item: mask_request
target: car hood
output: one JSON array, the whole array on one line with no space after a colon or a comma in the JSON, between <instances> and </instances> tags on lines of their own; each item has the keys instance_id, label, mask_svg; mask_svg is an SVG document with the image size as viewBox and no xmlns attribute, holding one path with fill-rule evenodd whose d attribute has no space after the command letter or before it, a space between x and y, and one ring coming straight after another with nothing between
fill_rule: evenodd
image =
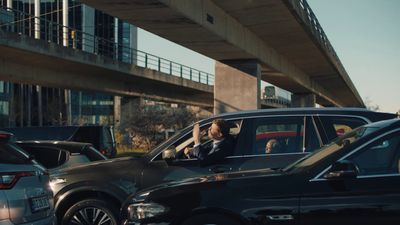
<instances>
[{"instance_id":1,"label":"car hood","mask_svg":"<svg viewBox=\"0 0 400 225\"><path fill-rule=\"evenodd\" d=\"M125 173L128 171L136 171L144 166L141 158L125 157L117 158L106 160L97 161L91 162L85 164L72 167L53 170L51 172L51 177L56 177L62 175L67 175L71 176L75 174L79 175L86 174L97 174L101 175L110 174L115 174Z\"/></svg>"}]
</instances>

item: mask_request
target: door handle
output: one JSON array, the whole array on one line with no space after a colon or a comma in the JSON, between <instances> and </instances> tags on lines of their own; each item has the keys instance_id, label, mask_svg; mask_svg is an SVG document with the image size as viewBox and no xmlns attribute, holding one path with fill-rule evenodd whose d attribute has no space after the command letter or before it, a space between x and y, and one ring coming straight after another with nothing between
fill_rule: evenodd
<instances>
[{"instance_id":1,"label":"door handle","mask_svg":"<svg viewBox=\"0 0 400 225\"><path fill-rule=\"evenodd\" d=\"M275 221L281 221L292 220L295 218L291 215L274 215L270 216L266 216L268 220Z\"/></svg>"},{"instance_id":2,"label":"door handle","mask_svg":"<svg viewBox=\"0 0 400 225\"><path fill-rule=\"evenodd\" d=\"M232 168L231 167L221 166L216 166L214 167L209 169L210 172L217 173L221 173L225 172L232 171Z\"/></svg>"}]
</instances>

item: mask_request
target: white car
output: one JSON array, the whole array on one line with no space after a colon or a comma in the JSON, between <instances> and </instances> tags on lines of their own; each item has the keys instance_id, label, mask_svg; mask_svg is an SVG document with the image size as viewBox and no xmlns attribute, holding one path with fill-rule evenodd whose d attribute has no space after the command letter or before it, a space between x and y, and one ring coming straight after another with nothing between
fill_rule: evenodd
<instances>
[{"instance_id":1,"label":"white car","mask_svg":"<svg viewBox=\"0 0 400 225\"><path fill-rule=\"evenodd\" d=\"M49 176L45 169L34 161L30 159L28 155L21 149L10 141L11 134L0 132L0 225L12 225L17 224L22 225L26 224L33 225L47 225L56 224L54 212L54 205L53 194L49 185Z\"/></svg>"}]
</instances>

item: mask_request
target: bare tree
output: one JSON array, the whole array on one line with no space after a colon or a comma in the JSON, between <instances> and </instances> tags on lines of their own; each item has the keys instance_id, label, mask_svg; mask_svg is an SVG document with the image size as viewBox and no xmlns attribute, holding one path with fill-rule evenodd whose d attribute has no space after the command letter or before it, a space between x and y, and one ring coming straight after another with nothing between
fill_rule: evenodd
<instances>
[{"instance_id":1,"label":"bare tree","mask_svg":"<svg viewBox=\"0 0 400 225\"><path fill-rule=\"evenodd\" d=\"M193 122L195 119L195 114L186 108L184 107L173 108L160 105L153 106L137 105L134 110L130 112L128 117L124 119L125 123L121 124L121 130L128 133L132 144L134 148L137 148L149 150L164 140L164 135L163 130L168 129L179 130Z\"/></svg>"},{"instance_id":2,"label":"bare tree","mask_svg":"<svg viewBox=\"0 0 400 225\"><path fill-rule=\"evenodd\" d=\"M365 97L364 101L366 108L372 111L378 111L380 110L380 106L376 104L375 105L369 97Z\"/></svg>"}]
</instances>

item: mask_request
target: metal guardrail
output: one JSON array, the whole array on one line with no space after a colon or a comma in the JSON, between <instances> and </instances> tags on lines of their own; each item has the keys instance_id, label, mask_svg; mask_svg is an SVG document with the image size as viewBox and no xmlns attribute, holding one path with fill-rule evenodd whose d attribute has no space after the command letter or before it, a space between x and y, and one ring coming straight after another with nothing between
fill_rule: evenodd
<instances>
[{"instance_id":1,"label":"metal guardrail","mask_svg":"<svg viewBox=\"0 0 400 225\"><path fill-rule=\"evenodd\" d=\"M69 27L64 26L42 18L33 16L17 10L0 6L0 29L4 31L17 33L21 35L25 35L61 45L111 58L115 60L136 65L145 68L154 70L182 78L209 85L214 85L214 75L165 59L136 49L128 47L100 37Z\"/></svg>"},{"instance_id":2,"label":"metal guardrail","mask_svg":"<svg viewBox=\"0 0 400 225\"><path fill-rule=\"evenodd\" d=\"M330 59L335 65L341 74L347 74L340 60L331 44L328 39L311 8L308 4L306 0L286 0L293 8L304 24L306 24L308 28L311 32L320 45L326 52L330 58Z\"/></svg>"}]
</instances>

